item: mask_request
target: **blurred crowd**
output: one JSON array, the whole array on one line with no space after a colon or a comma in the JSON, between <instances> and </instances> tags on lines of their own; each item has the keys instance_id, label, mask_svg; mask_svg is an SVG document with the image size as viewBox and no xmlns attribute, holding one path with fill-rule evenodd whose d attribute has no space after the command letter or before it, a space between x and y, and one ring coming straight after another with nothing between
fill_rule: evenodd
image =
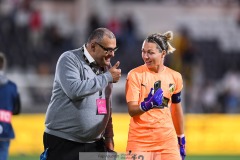
<instances>
[{"instance_id":1,"label":"blurred crowd","mask_svg":"<svg viewBox=\"0 0 240 160\"><path fill-rule=\"evenodd\" d=\"M232 52L222 51L217 40L194 39L191 34L187 26L182 26L175 32L173 45L177 50L165 60L165 64L178 71L183 75L184 83L184 94L185 112L190 113L240 113L240 83L238 83L240 76L240 51ZM61 53L67 50L73 49L78 47L74 41L77 38L72 35L66 36L59 31L59 26L55 24L44 26L42 13L40 9L34 5L31 0L10 0L11 7L4 10L0 9L0 51L5 53L8 60L8 68L12 69L16 68L28 72L32 72L43 75L49 75L53 74L56 62ZM88 19L86 30L86 38L92 30L98 27L106 27L113 31L117 38L119 48L113 61L120 60L123 74L127 74L129 70L143 63L141 56L141 46L142 40L146 37L138 37L139 31L136 19L130 12L127 16L121 17L112 16L111 18L105 21L101 21L102 17L96 13L92 13ZM42 99L38 100L41 97L37 91L32 89L35 99L42 102ZM236 20L236 24L239 25L239 19ZM50 99L46 99L46 104ZM0 0L0 4L4 1Z\"/></svg>"},{"instance_id":2,"label":"blurred crowd","mask_svg":"<svg viewBox=\"0 0 240 160\"><path fill-rule=\"evenodd\" d=\"M185 108L186 113L240 113L240 84L238 81L240 78L240 66L238 63L240 59L240 51L232 53L232 51L224 52L220 50L219 43L215 40L211 41L205 40L194 40L191 35L188 29L182 26L177 33L178 33L175 38L174 45L177 49L167 62L169 66L173 68L182 73L184 81L185 93L184 91Z\"/></svg>"},{"instance_id":3,"label":"blurred crowd","mask_svg":"<svg viewBox=\"0 0 240 160\"><path fill-rule=\"evenodd\" d=\"M73 47L72 40L71 38L62 36L57 25L55 24L50 25L46 26L43 25L43 18L41 12L33 2L32 0L24 0L20 1L16 0L11 0L4 3L6 5L1 7L0 20L0 50L8 55L7 56L9 63L8 65L10 68L15 67L19 68L23 70L33 70L37 72L44 73L48 74L53 72L55 64L57 59L62 52Z\"/></svg>"}]
</instances>

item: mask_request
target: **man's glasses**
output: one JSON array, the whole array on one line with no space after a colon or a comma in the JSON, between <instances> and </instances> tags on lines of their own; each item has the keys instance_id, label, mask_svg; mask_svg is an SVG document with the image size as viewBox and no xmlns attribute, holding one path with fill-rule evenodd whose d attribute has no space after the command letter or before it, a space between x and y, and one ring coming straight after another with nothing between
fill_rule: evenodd
<instances>
[{"instance_id":1,"label":"man's glasses","mask_svg":"<svg viewBox=\"0 0 240 160\"><path fill-rule=\"evenodd\" d=\"M96 42L95 43L97 44L104 50L106 54L108 53L109 54L111 52L116 52L118 48L119 47L113 48L107 48Z\"/></svg>"}]
</instances>

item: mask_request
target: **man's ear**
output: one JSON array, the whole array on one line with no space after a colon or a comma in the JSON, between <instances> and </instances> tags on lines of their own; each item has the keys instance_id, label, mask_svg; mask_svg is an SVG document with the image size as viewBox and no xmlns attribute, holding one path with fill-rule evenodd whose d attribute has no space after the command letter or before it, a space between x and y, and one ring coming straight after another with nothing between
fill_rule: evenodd
<instances>
[{"instance_id":1,"label":"man's ear","mask_svg":"<svg viewBox=\"0 0 240 160\"><path fill-rule=\"evenodd\" d=\"M90 47L92 51L95 51L95 45L96 47L95 43L91 43Z\"/></svg>"}]
</instances>

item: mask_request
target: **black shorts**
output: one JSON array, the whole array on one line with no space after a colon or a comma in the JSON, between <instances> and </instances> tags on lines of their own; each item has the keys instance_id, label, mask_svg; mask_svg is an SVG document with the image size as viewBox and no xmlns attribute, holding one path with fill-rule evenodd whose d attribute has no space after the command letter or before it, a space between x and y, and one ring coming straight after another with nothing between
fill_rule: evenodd
<instances>
[{"instance_id":1,"label":"black shorts","mask_svg":"<svg viewBox=\"0 0 240 160\"><path fill-rule=\"evenodd\" d=\"M51 135L47 133L44 133L43 137L44 149L48 148L48 153L47 160L79 160L79 152L106 152L106 148L104 142L104 140L102 139L93 143L81 143L68 140L55 136Z\"/></svg>"}]
</instances>

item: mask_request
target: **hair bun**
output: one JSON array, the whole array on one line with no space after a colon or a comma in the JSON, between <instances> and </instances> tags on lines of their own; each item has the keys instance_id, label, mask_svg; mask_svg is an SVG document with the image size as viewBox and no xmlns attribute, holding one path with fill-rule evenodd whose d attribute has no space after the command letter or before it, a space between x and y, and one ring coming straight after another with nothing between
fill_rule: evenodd
<instances>
[{"instance_id":1,"label":"hair bun","mask_svg":"<svg viewBox=\"0 0 240 160\"><path fill-rule=\"evenodd\" d=\"M163 34L167 39L167 41L174 39L173 38L173 32L172 31L168 31Z\"/></svg>"}]
</instances>

